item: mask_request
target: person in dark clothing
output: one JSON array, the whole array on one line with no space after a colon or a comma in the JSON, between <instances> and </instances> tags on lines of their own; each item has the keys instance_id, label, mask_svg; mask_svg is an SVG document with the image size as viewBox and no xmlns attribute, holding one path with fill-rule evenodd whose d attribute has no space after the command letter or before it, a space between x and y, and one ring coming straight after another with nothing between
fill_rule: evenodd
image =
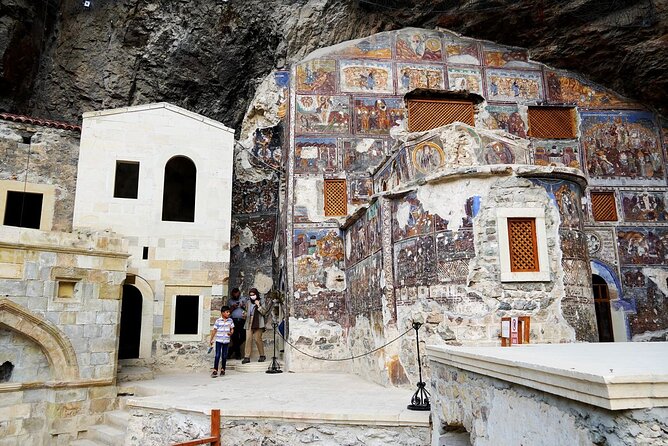
<instances>
[{"instance_id":1,"label":"person in dark clothing","mask_svg":"<svg viewBox=\"0 0 668 446\"><path fill-rule=\"evenodd\" d=\"M246 331L244 327L246 319L246 304L248 299L244 296L242 296L239 288L233 288L231 294L228 305L232 311L231 316L234 322L234 332L232 336L232 343L229 354L231 358L242 359L242 345L244 344L246 337Z\"/></svg>"}]
</instances>

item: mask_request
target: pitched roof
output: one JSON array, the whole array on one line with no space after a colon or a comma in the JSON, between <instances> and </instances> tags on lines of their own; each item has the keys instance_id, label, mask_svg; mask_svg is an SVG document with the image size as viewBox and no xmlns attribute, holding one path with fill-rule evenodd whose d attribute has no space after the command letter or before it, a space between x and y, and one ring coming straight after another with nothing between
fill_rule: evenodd
<instances>
[{"instance_id":1,"label":"pitched roof","mask_svg":"<svg viewBox=\"0 0 668 446\"><path fill-rule=\"evenodd\" d=\"M74 131L81 132L81 126L75 124L59 121L50 120L35 118L23 115L19 115L7 113L0 113L0 119L4 120L41 126Z\"/></svg>"}]
</instances>

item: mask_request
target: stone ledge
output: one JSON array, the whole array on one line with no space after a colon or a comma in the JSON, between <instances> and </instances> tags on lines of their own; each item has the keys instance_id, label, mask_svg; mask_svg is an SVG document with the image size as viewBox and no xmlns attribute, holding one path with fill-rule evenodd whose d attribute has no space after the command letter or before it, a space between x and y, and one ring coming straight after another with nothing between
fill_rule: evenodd
<instances>
[{"instance_id":1,"label":"stone ledge","mask_svg":"<svg viewBox=\"0 0 668 446\"><path fill-rule=\"evenodd\" d=\"M635 409L657 407L668 407L668 342L663 343L557 344L530 345L507 348L497 347L470 347L426 346L431 361L511 382L610 410Z\"/></svg>"}]
</instances>

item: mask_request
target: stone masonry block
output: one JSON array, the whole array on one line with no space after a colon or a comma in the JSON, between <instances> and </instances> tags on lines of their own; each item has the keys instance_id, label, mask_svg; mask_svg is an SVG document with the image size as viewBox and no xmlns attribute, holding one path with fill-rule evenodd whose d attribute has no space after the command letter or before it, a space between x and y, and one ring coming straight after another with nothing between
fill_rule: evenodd
<instances>
[{"instance_id":1,"label":"stone masonry block","mask_svg":"<svg viewBox=\"0 0 668 446\"><path fill-rule=\"evenodd\" d=\"M96 324L114 324L118 323L118 318L119 314L118 313L110 312L98 312L96 316Z\"/></svg>"},{"instance_id":2,"label":"stone masonry block","mask_svg":"<svg viewBox=\"0 0 668 446\"><path fill-rule=\"evenodd\" d=\"M75 389L59 390L55 392L55 399L54 399L56 403L66 403L78 401L86 401L88 394L87 389L81 388L83 389Z\"/></svg>"},{"instance_id":3,"label":"stone masonry block","mask_svg":"<svg viewBox=\"0 0 668 446\"><path fill-rule=\"evenodd\" d=\"M78 325L93 324L95 323L97 314L95 312L91 311L81 311L77 313L76 318L76 324Z\"/></svg>"},{"instance_id":4,"label":"stone masonry block","mask_svg":"<svg viewBox=\"0 0 668 446\"><path fill-rule=\"evenodd\" d=\"M110 354L105 352L99 352L95 353L91 353L90 360L90 364L95 366L100 365L106 365L110 364L111 359L110 358Z\"/></svg>"},{"instance_id":5,"label":"stone masonry block","mask_svg":"<svg viewBox=\"0 0 668 446\"><path fill-rule=\"evenodd\" d=\"M24 278L30 280L34 280L39 279L39 264L36 262L26 262L25 267L24 274Z\"/></svg>"}]
</instances>

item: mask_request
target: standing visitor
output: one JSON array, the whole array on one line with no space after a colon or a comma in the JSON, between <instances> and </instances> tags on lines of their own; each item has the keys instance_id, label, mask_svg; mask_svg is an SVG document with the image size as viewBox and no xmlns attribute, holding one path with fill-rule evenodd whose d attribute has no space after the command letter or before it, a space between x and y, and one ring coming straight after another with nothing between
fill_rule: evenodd
<instances>
[{"instance_id":1,"label":"standing visitor","mask_svg":"<svg viewBox=\"0 0 668 446\"><path fill-rule=\"evenodd\" d=\"M234 330L234 323L230 316L230 308L224 305L221 309L221 317L216 320L210 334L210 345L213 346L214 340L215 337L215 353L214 366L211 375L212 379L218 376L218 369L219 361L221 362L220 375L225 375L226 362L230 340Z\"/></svg>"},{"instance_id":2,"label":"standing visitor","mask_svg":"<svg viewBox=\"0 0 668 446\"><path fill-rule=\"evenodd\" d=\"M249 300L247 303L247 315L245 323L246 337L245 356L241 364L249 363L252 352L252 343L255 342L259 353L259 357L258 362L262 362L266 360L263 342L262 335L265 330L265 318L269 311L262 300L258 291L255 287L249 290Z\"/></svg>"},{"instance_id":3,"label":"standing visitor","mask_svg":"<svg viewBox=\"0 0 668 446\"><path fill-rule=\"evenodd\" d=\"M231 310L231 316L234 322L234 332L230 349L230 359L242 359L242 352L241 348L244 343L246 338L246 334L244 326L246 319L246 312L245 308L248 300L245 296L242 296L239 288L233 288L231 294L228 304Z\"/></svg>"}]
</instances>

